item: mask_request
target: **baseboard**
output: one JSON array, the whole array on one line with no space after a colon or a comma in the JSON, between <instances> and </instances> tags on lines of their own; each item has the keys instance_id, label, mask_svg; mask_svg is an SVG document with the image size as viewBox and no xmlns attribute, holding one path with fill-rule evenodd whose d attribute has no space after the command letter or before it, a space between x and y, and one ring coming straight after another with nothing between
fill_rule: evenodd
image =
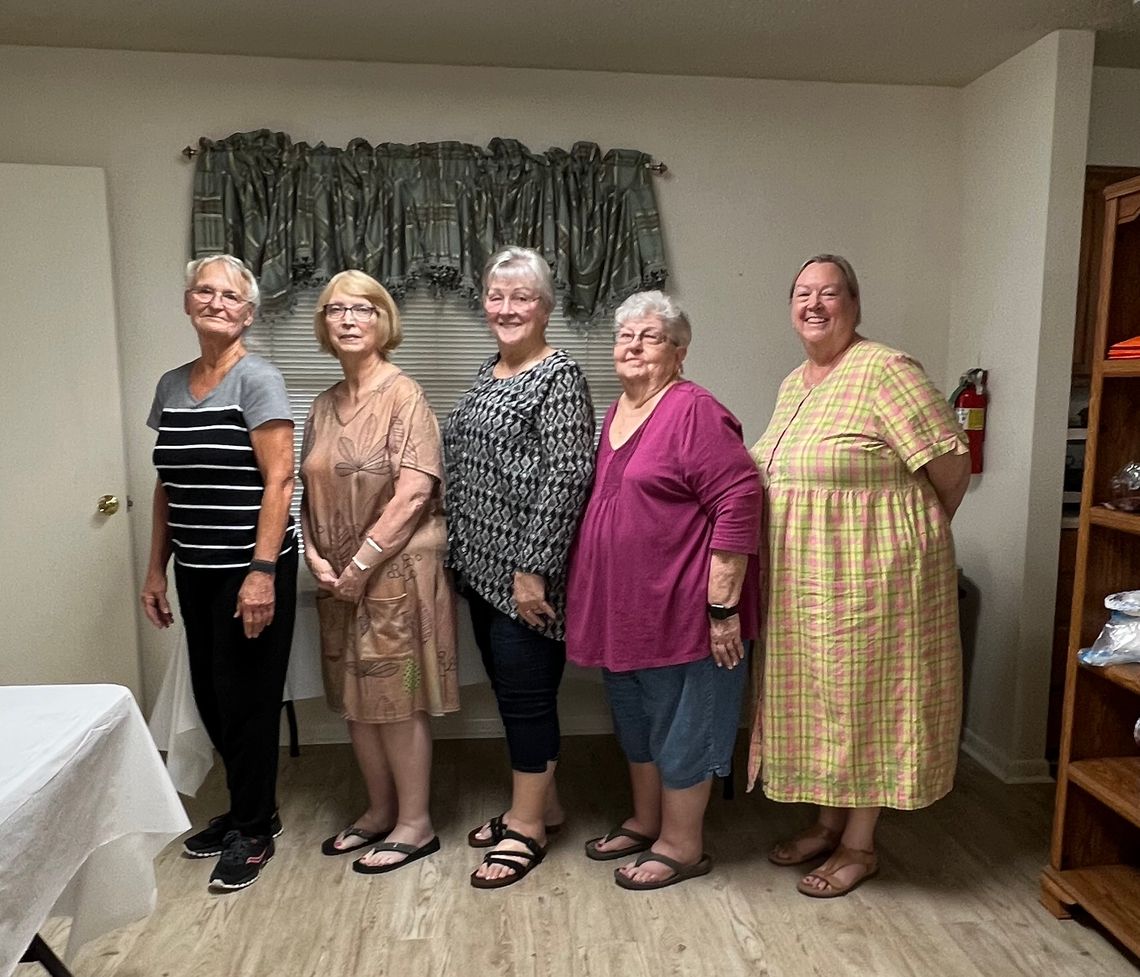
<instances>
[{"instance_id":1,"label":"baseboard","mask_svg":"<svg viewBox=\"0 0 1140 977\"><path fill-rule=\"evenodd\" d=\"M1037 759L1013 759L971 729L967 728L963 730L961 747L964 752L1003 782L1009 784L1040 783L1050 783L1054 780L1050 775L1047 761L1043 758Z\"/></svg>"}]
</instances>

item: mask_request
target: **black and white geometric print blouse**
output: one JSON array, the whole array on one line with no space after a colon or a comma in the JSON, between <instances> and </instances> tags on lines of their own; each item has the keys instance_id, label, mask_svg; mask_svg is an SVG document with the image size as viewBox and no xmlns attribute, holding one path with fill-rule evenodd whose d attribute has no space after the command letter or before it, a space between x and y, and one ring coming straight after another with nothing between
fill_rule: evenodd
<instances>
[{"instance_id":1,"label":"black and white geometric print blouse","mask_svg":"<svg viewBox=\"0 0 1140 977\"><path fill-rule=\"evenodd\" d=\"M593 409L586 380L577 364L560 349L539 363L513 377L498 379L492 376L497 354L482 363L472 388L460 397L444 429L447 522L449 541L448 564L464 583L501 612L519 619L513 596L513 577L516 572L540 574L546 580L546 597L557 616L542 629L544 636L563 639L567 557L592 479L595 450Z\"/></svg>"}]
</instances>

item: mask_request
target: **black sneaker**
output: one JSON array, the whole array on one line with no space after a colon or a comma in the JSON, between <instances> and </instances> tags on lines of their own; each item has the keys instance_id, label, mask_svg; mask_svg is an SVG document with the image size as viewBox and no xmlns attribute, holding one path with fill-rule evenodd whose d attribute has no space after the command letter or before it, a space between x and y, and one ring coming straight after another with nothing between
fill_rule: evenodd
<instances>
[{"instance_id":1,"label":"black sneaker","mask_svg":"<svg viewBox=\"0 0 1140 977\"><path fill-rule=\"evenodd\" d=\"M245 888L256 881L263 867L274 856L275 846L272 838L243 836L238 831L230 831L225 835L223 852L209 880L209 887L213 890L227 891Z\"/></svg>"},{"instance_id":2,"label":"black sneaker","mask_svg":"<svg viewBox=\"0 0 1140 977\"><path fill-rule=\"evenodd\" d=\"M222 854L225 846L224 842L226 834L233 830L232 821L229 812L211 819L206 828L187 838L183 842L184 854L189 857L200 858L216 857ZM270 829L273 838L281 835L283 828L278 812L275 811L271 820Z\"/></svg>"}]
</instances>

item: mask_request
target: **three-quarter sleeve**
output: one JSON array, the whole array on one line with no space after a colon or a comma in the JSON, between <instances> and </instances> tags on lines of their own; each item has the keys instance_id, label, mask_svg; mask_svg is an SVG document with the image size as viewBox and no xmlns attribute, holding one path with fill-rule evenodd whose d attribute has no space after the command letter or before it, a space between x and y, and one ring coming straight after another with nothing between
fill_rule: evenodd
<instances>
[{"instance_id":1,"label":"three-quarter sleeve","mask_svg":"<svg viewBox=\"0 0 1140 977\"><path fill-rule=\"evenodd\" d=\"M577 365L570 363L552 377L537 413L536 426L541 452L541 473L538 489L527 508L528 517L516 554L517 569L522 572L538 574L548 578L562 575L578 521L593 476L595 427L592 404L585 379Z\"/></svg>"},{"instance_id":2,"label":"three-quarter sleeve","mask_svg":"<svg viewBox=\"0 0 1140 977\"><path fill-rule=\"evenodd\" d=\"M884 442L896 452L910 471L915 472L934 459L948 453L964 454L968 450L953 410L924 372L920 363L902 353L889 356L882 364L876 413Z\"/></svg>"}]
</instances>

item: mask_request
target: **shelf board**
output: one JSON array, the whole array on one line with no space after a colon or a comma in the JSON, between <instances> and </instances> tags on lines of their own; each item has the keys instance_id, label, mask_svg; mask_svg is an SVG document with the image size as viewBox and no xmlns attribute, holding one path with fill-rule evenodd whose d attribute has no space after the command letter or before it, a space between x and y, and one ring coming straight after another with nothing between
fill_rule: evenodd
<instances>
[{"instance_id":1,"label":"shelf board","mask_svg":"<svg viewBox=\"0 0 1140 977\"><path fill-rule=\"evenodd\" d=\"M1140 827L1140 756L1103 758L1075 761L1067 765L1067 780L1081 788L1114 811L1134 824Z\"/></svg>"},{"instance_id":2,"label":"shelf board","mask_svg":"<svg viewBox=\"0 0 1140 977\"><path fill-rule=\"evenodd\" d=\"M1056 883L1080 906L1135 954L1140 954L1140 867L1118 864L1094 866L1060 871L1046 869L1046 876Z\"/></svg>"},{"instance_id":3,"label":"shelf board","mask_svg":"<svg viewBox=\"0 0 1140 977\"><path fill-rule=\"evenodd\" d=\"M1094 666L1082 664L1081 668L1090 673L1122 687L1140 696L1140 662L1106 666Z\"/></svg>"},{"instance_id":4,"label":"shelf board","mask_svg":"<svg viewBox=\"0 0 1140 977\"><path fill-rule=\"evenodd\" d=\"M1068 428L1067 433L1066 440L1071 442L1076 441L1082 441L1087 440L1088 434L1088 428Z\"/></svg>"},{"instance_id":5,"label":"shelf board","mask_svg":"<svg viewBox=\"0 0 1140 977\"><path fill-rule=\"evenodd\" d=\"M1091 524L1133 534L1140 535L1140 513L1132 513L1109 509L1099 506L1095 506L1088 509L1088 517Z\"/></svg>"},{"instance_id":6,"label":"shelf board","mask_svg":"<svg viewBox=\"0 0 1140 977\"><path fill-rule=\"evenodd\" d=\"M1105 359L1100 363L1102 375L1109 377L1140 377L1140 359L1129 359L1113 360Z\"/></svg>"}]
</instances>

